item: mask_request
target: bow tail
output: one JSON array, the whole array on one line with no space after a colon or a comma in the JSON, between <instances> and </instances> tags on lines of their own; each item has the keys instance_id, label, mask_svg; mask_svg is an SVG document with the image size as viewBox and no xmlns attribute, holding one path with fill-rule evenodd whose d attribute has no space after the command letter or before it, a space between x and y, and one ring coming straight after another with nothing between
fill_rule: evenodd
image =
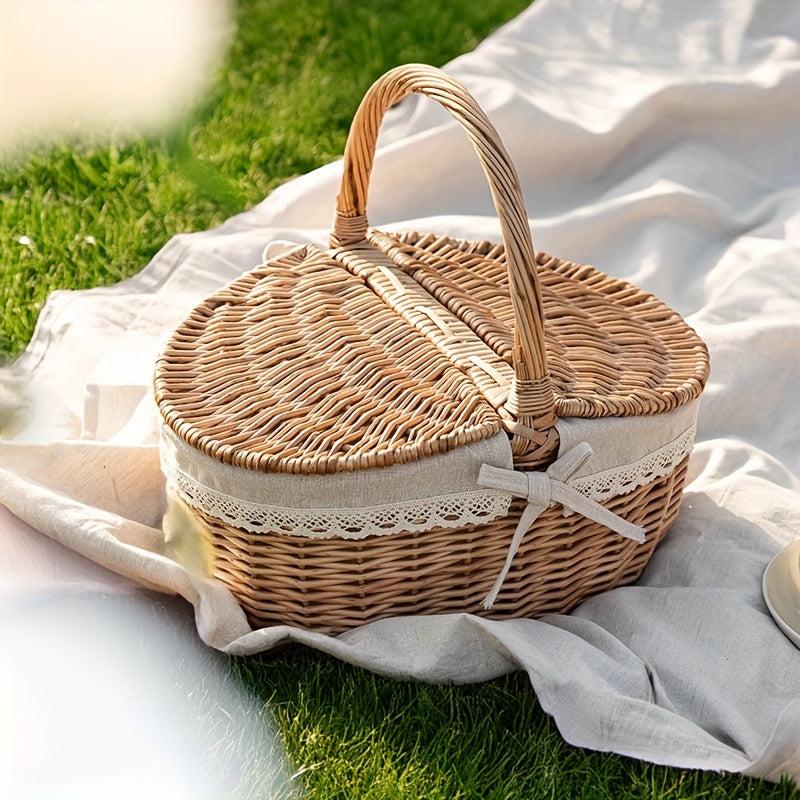
<instances>
[{"instance_id":1,"label":"bow tail","mask_svg":"<svg viewBox=\"0 0 800 800\"><path fill-rule=\"evenodd\" d=\"M552 481L553 500L595 522L605 526L622 536L642 544L645 538L644 528L630 523L574 489L558 481ZM544 505L528 503L522 513L510 543L505 562L490 591L480 604L487 610L491 609L505 580L523 539L533 523L545 509Z\"/></svg>"},{"instance_id":2,"label":"bow tail","mask_svg":"<svg viewBox=\"0 0 800 800\"><path fill-rule=\"evenodd\" d=\"M576 512L593 521L607 527L618 534L641 544L645 539L645 532L644 528L629 522L567 484L554 482L552 490L553 499L572 511Z\"/></svg>"},{"instance_id":3,"label":"bow tail","mask_svg":"<svg viewBox=\"0 0 800 800\"><path fill-rule=\"evenodd\" d=\"M521 515L512 538L503 568L497 577L491 589L481 603L484 609L491 609L506 578L524 536L538 516L545 510L545 506L528 503L524 509Z\"/></svg>"},{"instance_id":4,"label":"bow tail","mask_svg":"<svg viewBox=\"0 0 800 800\"><path fill-rule=\"evenodd\" d=\"M486 487L507 491L516 496L527 497L528 503L522 513L513 535L504 565L493 586L481 604L486 609L491 609L506 578L524 536L538 516L553 503L560 503L564 509L578 513L588 519L605 526L622 536L642 544L645 538L644 528L631 523L580 492L568 483L570 478L592 454L591 446L585 442L581 442L550 465L545 473L533 472L524 473L503 469L484 464L481 468L477 484Z\"/></svg>"}]
</instances>

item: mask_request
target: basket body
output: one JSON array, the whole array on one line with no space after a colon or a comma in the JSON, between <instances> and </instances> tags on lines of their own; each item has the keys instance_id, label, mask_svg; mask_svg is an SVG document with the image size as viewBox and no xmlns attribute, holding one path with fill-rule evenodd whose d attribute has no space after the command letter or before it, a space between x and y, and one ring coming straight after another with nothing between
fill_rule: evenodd
<instances>
[{"instance_id":1,"label":"basket body","mask_svg":"<svg viewBox=\"0 0 800 800\"><path fill-rule=\"evenodd\" d=\"M709 371L706 347L678 315L651 295L589 267L534 253L516 178L493 130L463 89L431 69L414 67L376 82L358 112L345 159L345 174L330 251L303 246L246 274L199 306L174 333L157 364L155 390L166 433L165 472L177 503L187 504L191 530L171 531L193 566L228 586L256 628L283 623L334 634L387 616L468 612L502 618L568 611L586 597L637 579L678 512L700 395ZM476 143L496 201L504 243L459 241L427 233L387 233L367 227L363 209L374 141L382 111L411 90L443 98Z\"/></svg>"},{"instance_id":2,"label":"basket body","mask_svg":"<svg viewBox=\"0 0 800 800\"><path fill-rule=\"evenodd\" d=\"M482 525L371 537L362 541L305 539L273 533L255 535L197 511L213 554L210 566L213 576L230 588L255 628L284 624L334 634L377 620L398 615L472 613L493 618L537 617L548 613L566 613L587 597L637 580L678 513L687 465L686 459L668 475L607 503L615 512L636 523L644 523L647 533L644 545L623 539L603 526L575 514L565 519L560 508L551 508L536 520L521 546L501 593L490 611L480 605L502 565L524 503L516 500L508 517Z\"/></svg>"}]
</instances>

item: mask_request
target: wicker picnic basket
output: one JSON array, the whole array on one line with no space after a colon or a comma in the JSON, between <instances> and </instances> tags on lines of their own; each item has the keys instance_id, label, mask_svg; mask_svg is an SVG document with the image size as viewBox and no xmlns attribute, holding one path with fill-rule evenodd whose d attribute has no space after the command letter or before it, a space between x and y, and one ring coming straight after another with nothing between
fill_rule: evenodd
<instances>
[{"instance_id":1,"label":"wicker picnic basket","mask_svg":"<svg viewBox=\"0 0 800 800\"><path fill-rule=\"evenodd\" d=\"M255 627L284 624L333 633L388 616L468 612L502 618L568 611L587 596L636 580L678 512L708 361L706 347L678 314L647 293L590 267L535 253L516 173L492 125L464 87L431 66L410 65L390 71L370 88L355 116L344 156L344 172L329 249L302 245L248 272L200 304L169 338L156 367L155 395L163 420L161 453L171 499L168 537L189 564L228 586ZM379 126L386 109L410 93L421 93L440 102L467 131L487 177L501 225L503 244L460 240L428 233L389 233L367 226L366 198Z\"/></svg>"}]
</instances>

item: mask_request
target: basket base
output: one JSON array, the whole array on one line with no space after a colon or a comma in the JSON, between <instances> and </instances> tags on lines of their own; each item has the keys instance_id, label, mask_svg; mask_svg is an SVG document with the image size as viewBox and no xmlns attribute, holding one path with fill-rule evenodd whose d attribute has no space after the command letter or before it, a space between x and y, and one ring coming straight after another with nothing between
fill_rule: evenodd
<instances>
[{"instance_id":1,"label":"basket base","mask_svg":"<svg viewBox=\"0 0 800 800\"><path fill-rule=\"evenodd\" d=\"M205 527L213 553L212 574L232 591L254 628L285 624L332 635L377 620L393 616L468 613L493 618L537 617L549 613L566 613L589 596L636 581L678 513L686 474L688 456L668 476L602 503L614 513L646 530L646 541L639 545L576 513L565 517L558 505L540 515L526 535L492 610L485 610L480 604L501 569L524 502L514 500L509 516L492 522L455 529L438 528L424 533L401 533L358 540L301 538L276 533L252 534L194 510Z\"/></svg>"}]
</instances>

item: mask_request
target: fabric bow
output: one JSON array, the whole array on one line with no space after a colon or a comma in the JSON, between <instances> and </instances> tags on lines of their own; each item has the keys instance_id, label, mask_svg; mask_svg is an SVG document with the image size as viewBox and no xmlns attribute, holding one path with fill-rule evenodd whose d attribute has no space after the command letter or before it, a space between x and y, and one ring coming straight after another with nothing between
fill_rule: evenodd
<instances>
[{"instance_id":1,"label":"fabric bow","mask_svg":"<svg viewBox=\"0 0 800 800\"><path fill-rule=\"evenodd\" d=\"M523 472L499 468L485 464L481 466L477 483L482 487L506 491L518 497L526 498L528 502L521 516L511 541L505 563L492 588L482 602L482 606L488 610L492 607L521 543L523 537L537 517L551 505L559 503L566 509L578 513L591 520L607 527L619 534L640 543L644 541L644 529L625 520L569 485L568 481L594 452L588 442L581 442L556 460L544 471Z\"/></svg>"}]
</instances>

